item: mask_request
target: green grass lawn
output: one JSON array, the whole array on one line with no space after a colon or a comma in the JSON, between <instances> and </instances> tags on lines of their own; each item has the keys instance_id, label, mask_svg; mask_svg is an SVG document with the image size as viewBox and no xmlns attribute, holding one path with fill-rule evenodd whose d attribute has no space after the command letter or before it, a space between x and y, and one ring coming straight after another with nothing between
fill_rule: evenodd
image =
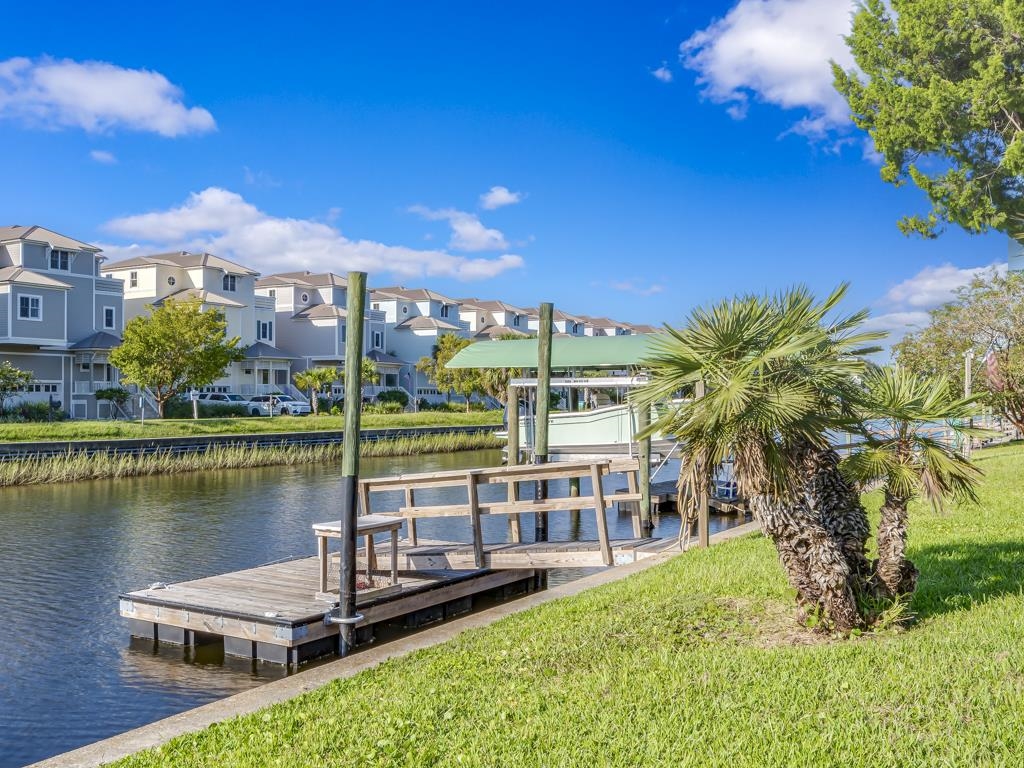
<instances>
[{"instance_id":1,"label":"green grass lawn","mask_svg":"<svg viewBox=\"0 0 1024 768\"><path fill-rule=\"evenodd\" d=\"M72 421L52 423L0 423L0 442L162 437L174 437L203 435L330 430L343 430L345 420L340 416L319 415L298 417L286 416L255 418L190 419L168 420L152 419L145 423L118 421ZM428 426L499 425L502 421L502 411L491 411L466 413L431 411L419 413L382 414L364 414L361 421L363 429L396 428Z\"/></svg>"},{"instance_id":2,"label":"green grass lawn","mask_svg":"<svg viewBox=\"0 0 1024 768\"><path fill-rule=\"evenodd\" d=\"M799 628L793 620L792 598L769 541L754 536L688 554L625 580L531 610L256 713L220 724L118 763L125 766L377 765L566 766L940 766L1019 765L1024 753L1024 528L1021 518L1024 446L985 450L976 455L987 474L979 505L939 516L918 505L911 512L911 554L922 573L913 607L918 619L912 628L845 640L821 638Z\"/></svg>"}]
</instances>

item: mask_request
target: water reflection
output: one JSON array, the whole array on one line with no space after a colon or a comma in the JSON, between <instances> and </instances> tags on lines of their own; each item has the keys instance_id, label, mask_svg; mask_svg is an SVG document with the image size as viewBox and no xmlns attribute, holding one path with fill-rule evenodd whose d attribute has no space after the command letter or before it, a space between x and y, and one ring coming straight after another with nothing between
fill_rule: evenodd
<instances>
[{"instance_id":1,"label":"water reflection","mask_svg":"<svg viewBox=\"0 0 1024 768\"><path fill-rule=\"evenodd\" d=\"M218 645L188 650L130 641L117 612L116 595L157 581L174 582L314 553L311 524L337 515L339 465L326 464L0 489L0 612L6 628L0 635L0 768L22 765L252 687L285 674L283 667L224 657ZM366 460L362 466L364 477L496 465L501 453L486 451L433 456ZM593 511L579 514L551 513L549 523L551 540L597 538ZM420 520L417 533L424 538L470 541L468 519ZM485 537L499 542L509 535L506 517L484 518ZM630 517L611 512L608 524L612 537L631 537ZM402 501L398 493L374 495L374 511L395 509ZM656 535L676 535L679 517L668 515L661 517ZM551 585L596 569L565 569L551 574ZM533 538L533 516L522 515L524 538ZM505 492L502 486L481 488L481 496ZM559 483L551 483L553 496L567 493ZM419 500L431 504L426 490Z\"/></svg>"}]
</instances>

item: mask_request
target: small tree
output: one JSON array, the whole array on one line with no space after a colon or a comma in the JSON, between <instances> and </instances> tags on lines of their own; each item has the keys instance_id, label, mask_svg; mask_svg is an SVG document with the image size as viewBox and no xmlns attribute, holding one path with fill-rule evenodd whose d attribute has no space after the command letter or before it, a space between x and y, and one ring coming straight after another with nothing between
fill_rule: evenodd
<instances>
[{"instance_id":1,"label":"small tree","mask_svg":"<svg viewBox=\"0 0 1024 768\"><path fill-rule=\"evenodd\" d=\"M450 393L454 391L466 398L466 408L468 412L472 394L482 391L482 383L479 369L451 369L446 366L457 353L471 344L471 340L452 334L445 334L438 338L432 357L423 357L417 364L417 369L427 375L439 390L446 392L450 401Z\"/></svg>"},{"instance_id":2,"label":"small tree","mask_svg":"<svg viewBox=\"0 0 1024 768\"><path fill-rule=\"evenodd\" d=\"M297 388L310 392L310 401L314 415L318 415L319 405L319 395L341 377L338 369L333 367L317 367L293 374L293 379Z\"/></svg>"},{"instance_id":3,"label":"small tree","mask_svg":"<svg viewBox=\"0 0 1024 768\"><path fill-rule=\"evenodd\" d=\"M930 199L931 212L901 219L901 231L933 237L941 223L955 224L974 234L993 229L1016 235L1024 209L1024 85L1020 67L1024 57L1024 16L1020 3L997 0L864 0L854 15L852 32L847 41L858 69L845 71L833 63L835 86L848 101L856 125L868 132L885 161L881 171L883 180L898 186L911 179Z\"/></svg>"},{"instance_id":4,"label":"small tree","mask_svg":"<svg viewBox=\"0 0 1024 768\"><path fill-rule=\"evenodd\" d=\"M994 271L976 278L968 285L958 290L955 300L930 312L930 324L923 329L908 335L893 347L898 363L919 376L943 376L958 392L964 389L965 355L973 356L974 381L973 390L983 395L981 400L1024 432L1024 276L1013 273L1001 275Z\"/></svg>"},{"instance_id":5,"label":"small tree","mask_svg":"<svg viewBox=\"0 0 1024 768\"><path fill-rule=\"evenodd\" d=\"M33 382L34 378L32 373L18 369L5 360L0 363L0 416L4 413L7 401L25 387Z\"/></svg>"},{"instance_id":6,"label":"small tree","mask_svg":"<svg viewBox=\"0 0 1024 768\"><path fill-rule=\"evenodd\" d=\"M121 387L113 387L98 389L95 393L96 401L107 401L122 408L127 402L130 396L129 391ZM111 418L113 418L113 412L111 409Z\"/></svg>"},{"instance_id":7,"label":"small tree","mask_svg":"<svg viewBox=\"0 0 1024 768\"><path fill-rule=\"evenodd\" d=\"M148 306L149 314L136 317L126 324L122 344L111 353L110 362L121 370L123 380L151 389L162 418L166 402L187 388L206 386L222 376L226 367L232 362L243 359L244 353L238 348L239 338L226 339L227 323L224 313L217 309L203 309L200 301L178 302L168 299L159 306Z\"/></svg>"}]
</instances>

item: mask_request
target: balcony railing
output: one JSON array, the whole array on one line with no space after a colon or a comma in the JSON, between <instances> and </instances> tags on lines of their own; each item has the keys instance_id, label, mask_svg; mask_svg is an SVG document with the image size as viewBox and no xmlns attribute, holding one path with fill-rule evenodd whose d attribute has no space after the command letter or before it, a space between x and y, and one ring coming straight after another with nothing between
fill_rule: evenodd
<instances>
[{"instance_id":1,"label":"balcony railing","mask_svg":"<svg viewBox=\"0 0 1024 768\"><path fill-rule=\"evenodd\" d=\"M73 381L73 394L92 394L99 390L112 388L121 386L119 382L115 381Z\"/></svg>"}]
</instances>

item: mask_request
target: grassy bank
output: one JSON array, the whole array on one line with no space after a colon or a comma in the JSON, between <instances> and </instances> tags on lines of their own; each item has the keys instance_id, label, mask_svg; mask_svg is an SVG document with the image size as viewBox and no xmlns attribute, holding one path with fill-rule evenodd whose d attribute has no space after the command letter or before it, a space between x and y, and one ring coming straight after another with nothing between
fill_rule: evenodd
<instances>
[{"instance_id":1,"label":"grassy bank","mask_svg":"<svg viewBox=\"0 0 1024 768\"><path fill-rule=\"evenodd\" d=\"M37 457L0 462L0 486L23 485L176 473L205 470L235 469L261 466L335 462L342 459L343 446L339 443L328 445L274 447L213 445L206 452L178 454L162 451L153 454L137 456L100 453L89 456L84 454L64 454L52 457ZM441 433L361 443L360 454L367 457L401 456L428 453L438 453L501 447L502 442L490 434Z\"/></svg>"},{"instance_id":2,"label":"grassy bank","mask_svg":"<svg viewBox=\"0 0 1024 768\"><path fill-rule=\"evenodd\" d=\"M912 509L910 554L923 572L913 606L918 622L908 630L844 640L819 638L794 624L792 598L770 543L757 536L686 555L618 583L537 608L248 716L229 721L118 763L122 766L470 765L475 766L598 765L746 766L1015 765L1024 753L1024 531L1020 509L1024 480L1024 449L1018 446L981 451L978 460L987 473L978 506L939 516L919 506ZM880 499L868 497L874 511Z\"/></svg>"},{"instance_id":3,"label":"grassy bank","mask_svg":"<svg viewBox=\"0 0 1024 768\"><path fill-rule=\"evenodd\" d=\"M0 423L0 442L84 440L128 438L183 437L197 435L250 434L285 432L343 430L345 420L340 416L321 415L300 417L288 416L256 418L191 419L169 420L152 419L145 423L117 421L74 421L51 423ZM361 420L363 429L378 429L420 427L498 425L502 424L502 411L490 411L463 413L433 411L429 412L390 414L363 414Z\"/></svg>"}]
</instances>

